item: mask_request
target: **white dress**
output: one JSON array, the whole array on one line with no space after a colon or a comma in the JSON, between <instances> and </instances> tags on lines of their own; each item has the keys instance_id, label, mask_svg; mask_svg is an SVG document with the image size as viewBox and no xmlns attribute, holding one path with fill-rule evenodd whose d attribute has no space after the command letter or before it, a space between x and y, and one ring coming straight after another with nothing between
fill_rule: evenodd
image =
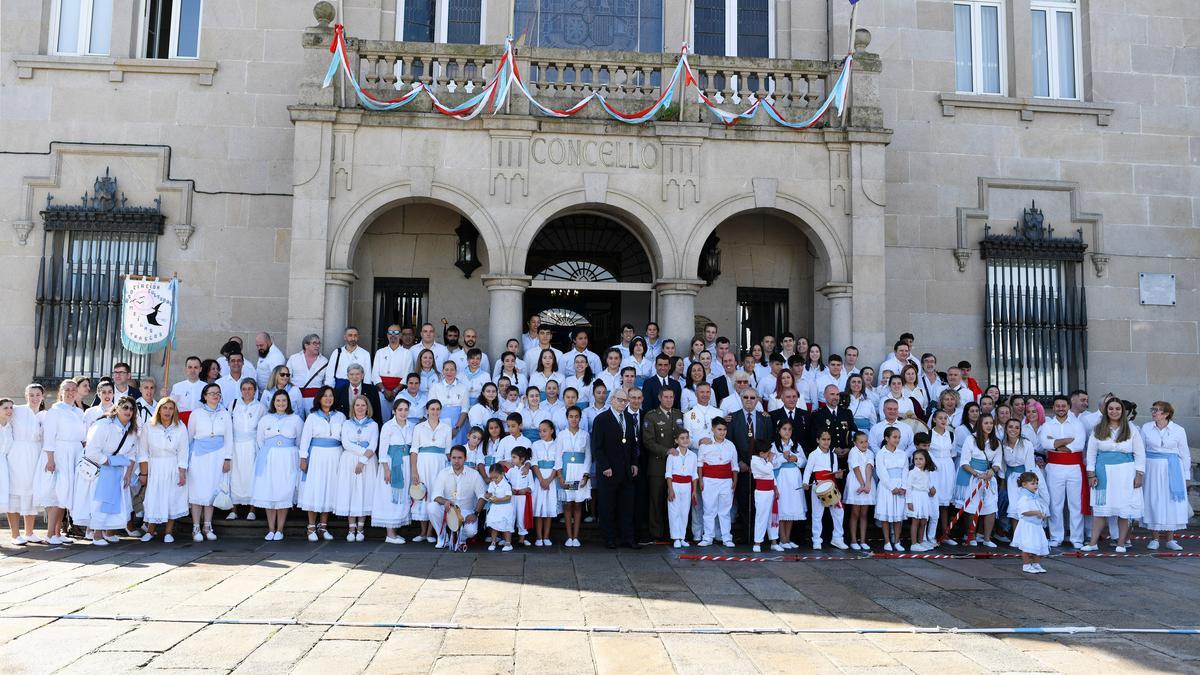
<instances>
[{"instance_id":1,"label":"white dress","mask_svg":"<svg viewBox=\"0 0 1200 675\"><path fill-rule=\"evenodd\" d=\"M0 504L8 504L10 500L10 473L8 457L13 444L13 437L11 419L10 423L0 427L0 500Z\"/></svg>"},{"instance_id":2,"label":"white dress","mask_svg":"<svg viewBox=\"0 0 1200 675\"><path fill-rule=\"evenodd\" d=\"M561 431L557 437L559 460L558 467L563 485L580 482L585 474L590 474L592 461L589 434L581 429L573 434L568 430ZM590 477L587 484L575 489L561 489L561 498L563 502L583 502L591 498L592 487Z\"/></svg>"},{"instance_id":3,"label":"white dress","mask_svg":"<svg viewBox=\"0 0 1200 675\"><path fill-rule=\"evenodd\" d=\"M1136 472L1144 472L1146 459L1142 437L1136 428L1131 428L1130 438L1119 443L1114 440L1115 430L1104 440L1097 439L1094 432L1088 434L1086 457L1087 472L1095 472L1099 482L1090 492L1090 500L1094 517L1116 517L1126 519L1141 519L1144 510L1143 488L1133 486Z\"/></svg>"},{"instance_id":4,"label":"white dress","mask_svg":"<svg viewBox=\"0 0 1200 675\"><path fill-rule=\"evenodd\" d=\"M1019 482L1020 475L1027 471L1036 473L1039 483L1038 494L1049 503L1048 482L1042 471L1037 467L1034 446L1022 437L1015 447L1009 446L1006 441L1002 447L1005 487L1008 497L1008 506L1007 517L1014 519L1020 519L1019 503L1020 493L1024 491Z\"/></svg>"},{"instance_id":5,"label":"white dress","mask_svg":"<svg viewBox=\"0 0 1200 675\"><path fill-rule=\"evenodd\" d=\"M75 467L82 453L87 431L83 418L83 411L59 400L42 417L43 438L35 472L34 505L40 508L71 508L75 477ZM47 472L49 452L53 452L55 461L55 472Z\"/></svg>"},{"instance_id":6,"label":"white dress","mask_svg":"<svg viewBox=\"0 0 1200 675\"><path fill-rule=\"evenodd\" d=\"M1186 433L1177 423L1170 422L1160 430L1154 422L1147 422L1141 430L1146 456L1145 480L1143 486L1144 508L1141 521L1145 528L1155 531L1175 531L1185 529L1192 513L1187 494L1187 481L1192 479L1191 458Z\"/></svg>"},{"instance_id":7,"label":"white dress","mask_svg":"<svg viewBox=\"0 0 1200 675\"><path fill-rule=\"evenodd\" d=\"M339 516L358 517L370 515L376 484L377 461L375 456L378 448L379 428L373 419L367 417L361 420L349 419L342 426L342 453L339 462L334 513ZM361 473L357 470L361 466Z\"/></svg>"},{"instance_id":8,"label":"white dress","mask_svg":"<svg viewBox=\"0 0 1200 675\"><path fill-rule=\"evenodd\" d=\"M416 452L417 476L426 488L425 499L412 505L412 520L428 521L428 505L433 499L433 483L442 470L448 466L448 454L451 443L452 430L450 425L440 419L436 429L431 427L428 420L423 421L416 425L412 433L412 452Z\"/></svg>"},{"instance_id":9,"label":"white dress","mask_svg":"<svg viewBox=\"0 0 1200 675\"><path fill-rule=\"evenodd\" d=\"M192 441L187 481L189 504L211 506L218 492L223 475L223 462L233 456L233 431L231 414L223 407L215 411L204 405L192 410L188 423L188 430Z\"/></svg>"},{"instance_id":10,"label":"white dress","mask_svg":"<svg viewBox=\"0 0 1200 675\"><path fill-rule=\"evenodd\" d=\"M304 424L297 414L288 415L273 413L262 416L257 426L255 441L258 448L252 471L253 481L251 503L256 507L268 509L289 509L295 504L296 486L299 477L299 443L303 433Z\"/></svg>"},{"instance_id":11,"label":"white dress","mask_svg":"<svg viewBox=\"0 0 1200 675\"><path fill-rule=\"evenodd\" d=\"M97 421L89 431L85 457L100 467L100 475L92 480L85 480L77 473L74 501L81 506L74 510L72 517L74 523L96 530L117 530L126 528L132 509L132 500L130 490L124 479L130 465L136 462L140 454L138 434L131 430L126 436L126 427L114 417Z\"/></svg>"},{"instance_id":12,"label":"white dress","mask_svg":"<svg viewBox=\"0 0 1200 675\"><path fill-rule=\"evenodd\" d=\"M549 480L549 488L543 488L540 479L535 476L533 493L535 517L556 517L561 512L559 506L559 484L557 479ZM532 461L542 478L547 478L560 466L561 460L560 455L561 451L556 441L545 441L540 439L532 445Z\"/></svg>"},{"instance_id":13,"label":"white dress","mask_svg":"<svg viewBox=\"0 0 1200 675\"><path fill-rule=\"evenodd\" d=\"M335 504L337 471L342 450L341 437L341 428L346 419L342 413L334 411L328 415L315 409L305 418L299 449L299 459L307 459L307 471L301 473L296 505L301 510L317 513L332 512Z\"/></svg>"},{"instance_id":14,"label":"white dress","mask_svg":"<svg viewBox=\"0 0 1200 675\"><path fill-rule=\"evenodd\" d=\"M875 452L875 467L878 480L876 502L875 519L880 522L902 522L906 516L906 494L897 495L892 493L892 489L905 487L906 474L908 470L908 458L904 452L898 448L893 452L885 447Z\"/></svg>"},{"instance_id":15,"label":"white dress","mask_svg":"<svg viewBox=\"0 0 1200 675\"><path fill-rule=\"evenodd\" d=\"M935 487L932 483L934 473L913 467L907 472L905 483L906 517L917 519L925 519L936 518L939 512L936 497L928 495L930 487Z\"/></svg>"},{"instance_id":16,"label":"white dress","mask_svg":"<svg viewBox=\"0 0 1200 675\"><path fill-rule=\"evenodd\" d=\"M983 516L995 514L998 509L997 479L994 477L985 484L977 477L970 474L964 467L970 465L981 474L991 469L996 476L1001 473L1002 451L1000 447L993 449L989 446L984 451L977 447L974 436L970 436L963 441L962 454L959 461L960 473L956 479L955 506L964 509L972 516L976 514Z\"/></svg>"},{"instance_id":17,"label":"white dress","mask_svg":"<svg viewBox=\"0 0 1200 675\"><path fill-rule=\"evenodd\" d=\"M231 473L231 495L234 505L250 505L255 483L255 457L259 446L256 440L259 421L268 410L261 401L253 401L249 404L240 398L231 403L230 410L233 425L234 445Z\"/></svg>"},{"instance_id":18,"label":"white dress","mask_svg":"<svg viewBox=\"0 0 1200 675\"><path fill-rule=\"evenodd\" d=\"M875 486L876 481L874 465L875 459L875 454L872 450L863 451L856 447L851 447L847 459L846 492L843 496L843 502L847 504L862 505L875 505L878 492ZM859 481L855 473L856 467L862 474L870 491L866 493L859 493L858 489L863 483ZM870 477L868 478L868 465L870 469Z\"/></svg>"},{"instance_id":19,"label":"white dress","mask_svg":"<svg viewBox=\"0 0 1200 675\"><path fill-rule=\"evenodd\" d=\"M510 533L514 531L515 523L515 515L514 500L505 503L493 503L489 502L490 508L488 509L487 522L488 527L501 533ZM502 498L506 496L512 497L512 488L507 480L503 479L498 482L488 482L487 494L495 497Z\"/></svg>"},{"instance_id":20,"label":"white dress","mask_svg":"<svg viewBox=\"0 0 1200 675\"><path fill-rule=\"evenodd\" d=\"M930 437L929 453L937 469L931 477L932 484L938 490L934 498L939 506L949 506L953 500L955 488L955 478L959 468L955 460L956 456L953 435L949 428L943 433L938 433L931 428Z\"/></svg>"},{"instance_id":21,"label":"white dress","mask_svg":"<svg viewBox=\"0 0 1200 675\"><path fill-rule=\"evenodd\" d=\"M1022 551L1033 555L1044 556L1049 554L1048 540L1045 531L1044 519L1036 516L1024 516L1020 513L1037 511L1046 514L1049 510L1049 503L1045 498L1022 488L1017 495L1017 511L1019 520L1012 539L1012 545Z\"/></svg>"},{"instance_id":22,"label":"white dress","mask_svg":"<svg viewBox=\"0 0 1200 675\"><path fill-rule=\"evenodd\" d=\"M373 503L371 511L371 525L375 527L400 527L411 522L409 489L411 485L410 450L413 426L406 423L403 427L394 419L384 424L380 433L377 459L379 466L376 483L373 489ZM390 468L392 482L385 482L383 467Z\"/></svg>"},{"instance_id":23,"label":"white dress","mask_svg":"<svg viewBox=\"0 0 1200 675\"><path fill-rule=\"evenodd\" d=\"M807 517L806 494L803 488L803 470L807 462L803 449L794 442L773 446L773 450L780 460L779 464L774 470L774 477L778 494L778 519L785 521L794 521L803 520ZM789 462L784 455L785 451L796 456L796 462Z\"/></svg>"},{"instance_id":24,"label":"white dress","mask_svg":"<svg viewBox=\"0 0 1200 675\"><path fill-rule=\"evenodd\" d=\"M142 428L142 461L147 461L149 474L146 478L146 490L143 502L144 522L159 524L185 516L189 511L187 487L179 485L179 469L187 470L189 457L189 438L186 428L179 422L167 427L152 424Z\"/></svg>"},{"instance_id":25,"label":"white dress","mask_svg":"<svg viewBox=\"0 0 1200 675\"><path fill-rule=\"evenodd\" d=\"M36 515L37 509L34 504L35 481L42 440L42 421L43 413L32 411L28 405L14 406L11 423L13 442L9 449L8 460L9 492L8 511L22 515Z\"/></svg>"}]
</instances>

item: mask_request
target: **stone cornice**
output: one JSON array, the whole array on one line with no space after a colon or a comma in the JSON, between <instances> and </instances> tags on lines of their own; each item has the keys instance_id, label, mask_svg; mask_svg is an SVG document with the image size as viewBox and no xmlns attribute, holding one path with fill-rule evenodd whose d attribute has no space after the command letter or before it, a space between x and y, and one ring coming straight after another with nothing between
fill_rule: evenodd
<instances>
[{"instance_id":1,"label":"stone cornice","mask_svg":"<svg viewBox=\"0 0 1200 675\"><path fill-rule=\"evenodd\" d=\"M18 70L18 79L32 79L38 70L83 71L107 72L109 81L122 83L126 72L186 75L195 75L200 85L212 85L214 75L218 67L217 62L213 61L190 59L169 59L119 58L103 56L39 55L15 55L12 59Z\"/></svg>"}]
</instances>

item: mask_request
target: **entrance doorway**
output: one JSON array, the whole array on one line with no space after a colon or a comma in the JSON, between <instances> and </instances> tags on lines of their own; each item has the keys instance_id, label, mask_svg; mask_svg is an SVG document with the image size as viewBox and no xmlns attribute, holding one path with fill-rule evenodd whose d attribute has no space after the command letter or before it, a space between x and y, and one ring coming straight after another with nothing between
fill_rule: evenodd
<instances>
[{"instance_id":1,"label":"entrance doorway","mask_svg":"<svg viewBox=\"0 0 1200 675\"><path fill-rule=\"evenodd\" d=\"M591 334L589 349L598 353L619 341L621 324L632 323L640 334L653 312L653 269L644 247L634 234L622 224L605 216L588 213L580 213L561 217L547 224L534 239L527 258L526 271L532 278L531 286L524 294L524 315L540 314L542 324L549 325L554 332L553 346L567 350L576 331L585 327Z\"/></svg>"}]
</instances>

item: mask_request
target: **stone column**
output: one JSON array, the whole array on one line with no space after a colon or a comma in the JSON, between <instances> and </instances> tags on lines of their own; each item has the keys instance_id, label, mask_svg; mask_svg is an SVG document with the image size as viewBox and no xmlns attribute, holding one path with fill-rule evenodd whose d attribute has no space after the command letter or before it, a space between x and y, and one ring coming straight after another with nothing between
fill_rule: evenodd
<instances>
[{"instance_id":1,"label":"stone column","mask_svg":"<svg viewBox=\"0 0 1200 675\"><path fill-rule=\"evenodd\" d=\"M488 352L494 360L498 360L504 349L506 341L510 338L519 337L523 330L523 294L530 285L532 277L523 275L490 274L481 276L483 283L489 294Z\"/></svg>"},{"instance_id":2,"label":"stone column","mask_svg":"<svg viewBox=\"0 0 1200 675\"><path fill-rule=\"evenodd\" d=\"M350 290L351 285L358 277L351 269L325 269L325 293L323 329L322 334L323 350L328 351L341 345L344 332L349 322ZM371 328L367 328L368 335Z\"/></svg>"},{"instance_id":3,"label":"stone column","mask_svg":"<svg viewBox=\"0 0 1200 675\"><path fill-rule=\"evenodd\" d=\"M818 289L830 302L830 344L826 351L830 353L842 353L852 342L852 308L853 284L842 282L831 282Z\"/></svg>"},{"instance_id":4,"label":"stone column","mask_svg":"<svg viewBox=\"0 0 1200 675\"><path fill-rule=\"evenodd\" d=\"M682 354L686 353L689 343L695 332L694 324L695 318L695 299L699 290L704 287L704 282L698 279L660 279L655 284L655 289L658 294L657 318L662 336L675 340L677 353Z\"/></svg>"}]
</instances>

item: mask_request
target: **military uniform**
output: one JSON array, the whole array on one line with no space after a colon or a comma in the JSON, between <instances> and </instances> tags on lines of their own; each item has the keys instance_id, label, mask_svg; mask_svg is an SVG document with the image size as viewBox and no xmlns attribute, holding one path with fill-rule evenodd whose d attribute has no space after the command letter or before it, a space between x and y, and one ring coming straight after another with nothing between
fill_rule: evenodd
<instances>
[{"instance_id":1,"label":"military uniform","mask_svg":"<svg viewBox=\"0 0 1200 675\"><path fill-rule=\"evenodd\" d=\"M666 498L665 472L667 456L675 444L674 440L677 433L684 428L682 412L675 407L665 411L660 407L646 413L643 417L642 446L646 460L647 527L650 537L656 540L667 539Z\"/></svg>"}]
</instances>

